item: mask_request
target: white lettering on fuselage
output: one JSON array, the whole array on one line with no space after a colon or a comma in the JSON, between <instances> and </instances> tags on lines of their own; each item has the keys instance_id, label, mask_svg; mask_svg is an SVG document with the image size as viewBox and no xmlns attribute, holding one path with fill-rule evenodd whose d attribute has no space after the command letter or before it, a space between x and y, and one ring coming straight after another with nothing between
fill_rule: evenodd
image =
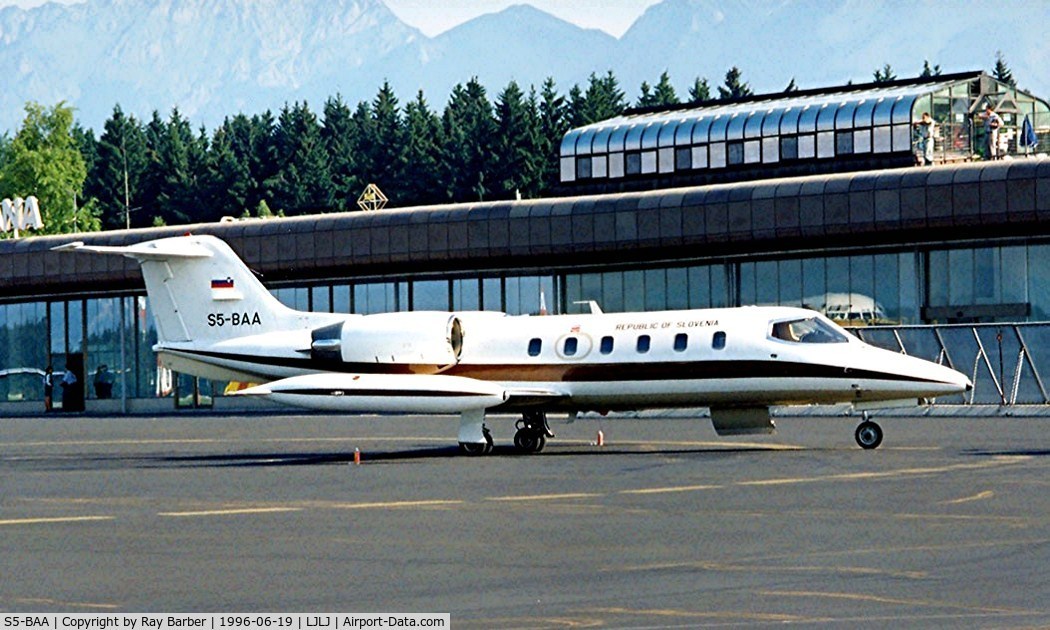
<instances>
[{"instance_id":1,"label":"white lettering on fuselage","mask_svg":"<svg viewBox=\"0 0 1050 630\"><path fill-rule=\"evenodd\" d=\"M687 321L670 321L639 323L623 323L615 325L615 330L620 331L638 331L649 330L674 329L681 329L718 326L720 320L689 320Z\"/></svg>"}]
</instances>

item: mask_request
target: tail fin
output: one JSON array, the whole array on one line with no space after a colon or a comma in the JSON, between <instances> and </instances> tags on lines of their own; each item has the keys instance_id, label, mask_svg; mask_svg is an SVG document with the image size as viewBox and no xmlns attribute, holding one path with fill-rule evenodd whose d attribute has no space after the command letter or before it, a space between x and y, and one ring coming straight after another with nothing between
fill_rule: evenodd
<instances>
[{"instance_id":1,"label":"tail fin","mask_svg":"<svg viewBox=\"0 0 1050 630\"><path fill-rule=\"evenodd\" d=\"M59 251L72 251L126 256L140 262L160 342L219 341L228 338L279 330L289 327L296 318L296 312L286 307L270 294L249 269L224 241L209 235L200 235L160 239L122 247L92 246L77 242L54 248Z\"/></svg>"}]
</instances>

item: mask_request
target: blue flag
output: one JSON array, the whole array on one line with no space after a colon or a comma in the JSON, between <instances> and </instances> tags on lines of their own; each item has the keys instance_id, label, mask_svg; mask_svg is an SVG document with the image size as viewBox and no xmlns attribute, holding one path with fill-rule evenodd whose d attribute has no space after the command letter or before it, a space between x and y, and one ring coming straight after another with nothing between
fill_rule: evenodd
<instances>
[{"instance_id":1,"label":"blue flag","mask_svg":"<svg viewBox=\"0 0 1050 630\"><path fill-rule=\"evenodd\" d=\"M1038 139L1035 133L1032 125L1027 115L1026 115L1022 125L1021 134L1019 140L1019 145L1026 147L1035 147L1038 143Z\"/></svg>"}]
</instances>

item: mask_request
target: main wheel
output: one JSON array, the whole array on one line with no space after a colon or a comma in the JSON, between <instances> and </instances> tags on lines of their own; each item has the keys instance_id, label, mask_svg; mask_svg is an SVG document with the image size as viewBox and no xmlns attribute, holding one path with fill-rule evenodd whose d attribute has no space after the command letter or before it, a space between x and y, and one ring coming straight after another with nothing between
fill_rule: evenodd
<instances>
[{"instance_id":1,"label":"main wheel","mask_svg":"<svg viewBox=\"0 0 1050 630\"><path fill-rule=\"evenodd\" d=\"M545 447L546 438L544 434L535 430L525 429L519 429L514 436L514 445L521 453L538 453Z\"/></svg>"},{"instance_id":2,"label":"main wheel","mask_svg":"<svg viewBox=\"0 0 1050 630\"><path fill-rule=\"evenodd\" d=\"M883 432L881 428L877 423L870 421L863 421L857 428L855 432L855 438L858 445L864 449L869 450L877 448L881 444L883 437Z\"/></svg>"},{"instance_id":3,"label":"main wheel","mask_svg":"<svg viewBox=\"0 0 1050 630\"><path fill-rule=\"evenodd\" d=\"M471 443L459 442L460 451L464 454L472 456L477 456L485 454L491 451L492 446L489 442L479 443Z\"/></svg>"}]
</instances>

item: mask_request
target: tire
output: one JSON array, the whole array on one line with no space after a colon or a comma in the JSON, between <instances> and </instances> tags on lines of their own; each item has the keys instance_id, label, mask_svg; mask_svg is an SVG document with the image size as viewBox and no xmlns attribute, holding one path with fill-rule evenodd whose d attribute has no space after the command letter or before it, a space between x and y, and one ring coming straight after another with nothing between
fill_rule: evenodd
<instances>
[{"instance_id":1,"label":"tire","mask_svg":"<svg viewBox=\"0 0 1050 630\"><path fill-rule=\"evenodd\" d=\"M545 436L540 432L528 429L519 429L514 436L514 445L519 452L527 454L538 453L544 448L546 440Z\"/></svg>"},{"instance_id":2,"label":"tire","mask_svg":"<svg viewBox=\"0 0 1050 630\"><path fill-rule=\"evenodd\" d=\"M855 432L855 438L858 445L865 450L871 450L877 448L881 443L883 439L883 432L881 428L877 423L870 421L863 421L857 428Z\"/></svg>"},{"instance_id":3,"label":"tire","mask_svg":"<svg viewBox=\"0 0 1050 630\"><path fill-rule=\"evenodd\" d=\"M468 443L460 442L459 445L461 453L471 456L478 456L486 454L491 451L491 444L486 442L480 443Z\"/></svg>"}]
</instances>

